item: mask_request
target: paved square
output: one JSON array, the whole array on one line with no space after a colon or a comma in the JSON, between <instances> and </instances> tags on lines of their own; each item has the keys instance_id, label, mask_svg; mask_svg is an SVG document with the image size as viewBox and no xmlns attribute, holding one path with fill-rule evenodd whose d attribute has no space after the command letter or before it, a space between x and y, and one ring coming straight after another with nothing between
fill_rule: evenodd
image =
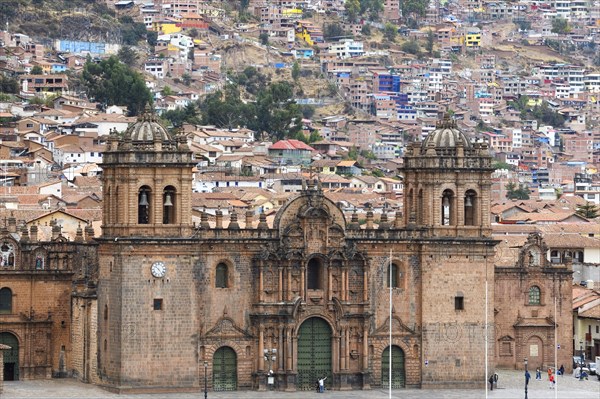
<instances>
[{"instance_id":1,"label":"paved square","mask_svg":"<svg viewBox=\"0 0 600 399\"><path fill-rule=\"evenodd\" d=\"M72 398L91 399L120 398L125 399L203 399L203 392L179 394L113 394L93 385L80 383L72 379L45 380L5 382L4 393L0 394L1 399L35 398L40 399ZM550 389L546 374L541 381L531 380L528 389L528 399L600 399L600 382L595 376L591 376L588 380L580 381L571 375L559 376L556 390ZM328 391L323 394L307 391L290 393L274 391L265 392L249 391L219 392L208 392L208 398L213 399L255 398L259 399L272 398L292 399L319 398L323 395L333 398L348 398L383 399L388 397L388 391L379 389L367 391ZM486 392L482 390L427 390L408 389L392 391L392 398L401 399L433 398L438 399L481 399L486 398ZM487 392L487 399L524 399L524 377L521 371L500 370L497 390Z\"/></svg>"}]
</instances>

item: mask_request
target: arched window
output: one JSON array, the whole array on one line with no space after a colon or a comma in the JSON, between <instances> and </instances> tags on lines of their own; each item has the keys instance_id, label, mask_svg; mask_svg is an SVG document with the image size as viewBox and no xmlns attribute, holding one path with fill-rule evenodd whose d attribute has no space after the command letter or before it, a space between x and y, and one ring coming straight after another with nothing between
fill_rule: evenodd
<instances>
[{"instance_id":1,"label":"arched window","mask_svg":"<svg viewBox=\"0 0 600 399\"><path fill-rule=\"evenodd\" d=\"M321 262L316 258L314 258L309 261L307 269L307 289L323 289L322 272L322 267Z\"/></svg>"},{"instance_id":2,"label":"arched window","mask_svg":"<svg viewBox=\"0 0 600 399\"><path fill-rule=\"evenodd\" d=\"M541 291L539 287L537 286L531 286L529 290L529 305L540 305L541 303Z\"/></svg>"},{"instance_id":3,"label":"arched window","mask_svg":"<svg viewBox=\"0 0 600 399\"><path fill-rule=\"evenodd\" d=\"M5 287L5 288L0 289L0 314L11 314L12 312L12 293L11 289Z\"/></svg>"},{"instance_id":4,"label":"arched window","mask_svg":"<svg viewBox=\"0 0 600 399\"><path fill-rule=\"evenodd\" d=\"M477 217L476 219L477 211L477 196L475 190L469 190L465 193L464 202L464 218L465 216L464 224L467 225L473 226L477 224Z\"/></svg>"},{"instance_id":5,"label":"arched window","mask_svg":"<svg viewBox=\"0 0 600 399\"><path fill-rule=\"evenodd\" d=\"M400 269L397 264L392 263L391 268L391 287L394 288L399 288L400 286L400 278L401 278L400 274ZM388 263L386 273L386 285L389 289L390 285L390 267Z\"/></svg>"},{"instance_id":6,"label":"arched window","mask_svg":"<svg viewBox=\"0 0 600 399\"><path fill-rule=\"evenodd\" d=\"M453 211L454 203L453 205L454 199L454 193L450 190L446 189L442 194L441 215L441 225L453 225L454 223Z\"/></svg>"},{"instance_id":7,"label":"arched window","mask_svg":"<svg viewBox=\"0 0 600 399\"><path fill-rule=\"evenodd\" d=\"M215 287L218 288L227 288L228 286L228 269L227 265L223 263L219 263L216 268L215 283Z\"/></svg>"},{"instance_id":8,"label":"arched window","mask_svg":"<svg viewBox=\"0 0 600 399\"><path fill-rule=\"evenodd\" d=\"M175 223L175 192L175 188L172 186L167 186L163 191L163 224L171 224Z\"/></svg>"},{"instance_id":9,"label":"arched window","mask_svg":"<svg viewBox=\"0 0 600 399\"><path fill-rule=\"evenodd\" d=\"M423 196L423 191L421 188L418 192L417 201L415 205L416 211L416 223L421 226L424 222L424 217Z\"/></svg>"},{"instance_id":10,"label":"arched window","mask_svg":"<svg viewBox=\"0 0 600 399\"><path fill-rule=\"evenodd\" d=\"M138 224L150 224L150 216L151 192L150 187L146 186L142 186L139 191L138 196Z\"/></svg>"}]
</instances>

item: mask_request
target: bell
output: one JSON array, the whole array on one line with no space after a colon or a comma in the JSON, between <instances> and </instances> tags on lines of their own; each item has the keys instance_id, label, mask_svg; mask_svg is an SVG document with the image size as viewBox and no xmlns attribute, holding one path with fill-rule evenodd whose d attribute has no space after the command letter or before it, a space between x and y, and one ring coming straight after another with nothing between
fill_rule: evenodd
<instances>
[{"instance_id":1,"label":"bell","mask_svg":"<svg viewBox=\"0 0 600 399\"><path fill-rule=\"evenodd\" d=\"M171 198L171 194L169 193L167 193L165 197L164 207L165 206L173 206L173 204Z\"/></svg>"},{"instance_id":2,"label":"bell","mask_svg":"<svg viewBox=\"0 0 600 399\"><path fill-rule=\"evenodd\" d=\"M142 206L147 206L149 205L147 195L145 191L142 191L140 197L139 205Z\"/></svg>"},{"instance_id":3,"label":"bell","mask_svg":"<svg viewBox=\"0 0 600 399\"><path fill-rule=\"evenodd\" d=\"M471 198L471 196L466 196L465 202L465 206L467 207L471 207L473 206Z\"/></svg>"}]
</instances>

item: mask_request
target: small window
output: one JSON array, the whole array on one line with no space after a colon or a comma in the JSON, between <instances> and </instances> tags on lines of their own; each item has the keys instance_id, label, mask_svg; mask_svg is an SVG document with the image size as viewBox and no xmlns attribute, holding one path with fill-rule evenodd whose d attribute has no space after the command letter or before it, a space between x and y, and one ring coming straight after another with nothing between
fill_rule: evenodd
<instances>
[{"instance_id":1,"label":"small window","mask_svg":"<svg viewBox=\"0 0 600 399\"><path fill-rule=\"evenodd\" d=\"M153 304L153 309L156 310L162 310L163 303L163 299L157 298L155 298Z\"/></svg>"},{"instance_id":2,"label":"small window","mask_svg":"<svg viewBox=\"0 0 600 399\"><path fill-rule=\"evenodd\" d=\"M458 296L455 296L455 310L464 310L464 296L460 295L456 295Z\"/></svg>"},{"instance_id":3,"label":"small window","mask_svg":"<svg viewBox=\"0 0 600 399\"><path fill-rule=\"evenodd\" d=\"M12 293L11 289L5 287L5 288L0 289L0 314L11 314L12 312Z\"/></svg>"},{"instance_id":4,"label":"small window","mask_svg":"<svg viewBox=\"0 0 600 399\"><path fill-rule=\"evenodd\" d=\"M540 305L541 303L541 293L540 288L536 286L532 286L529 290L529 305Z\"/></svg>"},{"instance_id":5,"label":"small window","mask_svg":"<svg viewBox=\"0 0 600 399\"><path fill-rule=\"evenodd\" d=\"M391 267L391 287L394 288L399 288L400 275L399 268L396 264L392 264ZM390 287L390 268L388 265L386 275L386 284L389 289Z\"/></svg>"},{"instance_id":6,"label":"small window","mask_svg":"<svg viewBox=\"0 0 600 399\"><path fill-rule=\"evenodd\" d=\"M219 263L216 268L216 272L215 285L216 288L227 288L228 286L228 269L227 265L223 263Z\"/></svg>"}]
</instances>

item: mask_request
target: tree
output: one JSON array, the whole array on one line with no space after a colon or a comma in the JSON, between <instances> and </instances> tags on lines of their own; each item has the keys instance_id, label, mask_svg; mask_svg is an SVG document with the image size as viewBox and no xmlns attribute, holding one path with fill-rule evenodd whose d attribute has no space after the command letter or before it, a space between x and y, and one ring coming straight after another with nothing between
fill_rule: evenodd
<instances>
[{"instance_id":1,"label":"tree","mask_svg":"<svg viewBox=\"0 0 600 399\"><path fill-rule=\"evenodd\" d=\"M84 66L82 74L82 82L85 84L87 93L90 98L105 105L123 105L127 106L130 115L136 115L144 110L145 106L152 103L152 96L143 79L142 75L120 62L116 56L112 56L97 63L88 60Z\"/></svg>"},{"instance_id":2,"label":"tree","mask_svg":"<svg viewBox=\"0 0 600 399\"><path fill-rule=\"evenodd\" d=\"M147 44L153 47L157 45L158 32L154 31L148 31L146 34Z\"/></svg>"},{"instance_id":3,"label":"tree","mask_svg":"<svg viewBox=\"0 0 600 399\"><path fill-rule=\"evenodd\" d=\"M181 80L185 86L190 86L190 85L192 81L192 76L187 72L186 72L181 76Z\"/></svg>"},{"instance_id":4,"label":"tree","mask_svg":"<svg viewBox=\"0 0 600 399\"><path fill-rule=\"evenodd\" d=\"M429 0L405 0L400 3L400 9L402 13L403 18L407 20L412 20L416 22L419 17L424 17L426 13L429 6Z\"/></svg>"},{"instance_id":5,"label":"tree","mask_svg":"<svg viewBox=\"0 0 600 399\"><path fill-rule=\"evenodd\" d=\"M415 55L419 53L420 47L419 49L419 44L414 40L409 40L411 41L404 42L401 47L401 50L407 53Z\"/></svg>"},{"instance_id":6,"label":"tree","mask_svg":"<svg viewBox=\"0 0 600 399\"><path fill-rule=\"evenodd\" d=\"M361 4L359 0L346 0L345 5L344 4L349 19L351 22L355 22L357 18L361 11Z\"/></svg>"},{"instance_id":7,"label":"tree","mask_svg":"<svg viewBox=\"0 0 600 399\"><path fill-rule=\"evenodd\" d=\"M300 67L297 61L295 61L292 67L292 71L291 74L294 81L297 81L300 75Z\"/></svg>"},{"instance_id":8,"label":"tree","mask_svg":"<svg viewBox=\"0 0 600 399\"><path fill-rule=\"evenodd\" d=\"M19 91L19 82L14 78L7 77L1 74L0 75L0 93L4 93L17 94Z\"/></svg>"},{"instance_id":9,"label":"tree","mask_svg":"<svg viewBox=\"0 0 600 399\"><path fill-rule=\"evenodd\" d=\"M262 33L260 33L259 38L260 43L264 45L267 45L269 41L269 37L268 33L264 32Z\"/></svg>"},{"instance_id":10,"label":"tree","mask_svg":"<svg viewBox=\"0 0 600 399\"><path fill-rule=\"evenodd\" d=\"M576 213L578 215L588 219L593 219L599 216L599 212L600 212L599 208L592 203L590 202L586 202L585 204L577 206Z\"/></svg>"},{"instance_id":11,"label":"tree","mask_svg":"<svg viewBox=\"0 0 600 399\"><path fill-rule=\"evenodd\" d=\"M341 38L345 37L349 35L343 28L339 23L330 23L324 24L323 29L323 36L326 41L337 41Z\"/></svg>"},{"instance_id":12,"label":"tree","mask_svg":"<svg viewBox=\"0 0 600 399\"><path fill-rule=\"evenodd\" d=\"M135 67L139 58L137 52L130 46L125 45L120 48L117 54L118 58L122 62L126 65L131 67Z\"/></svg>"},{"instance_id":13,"label":"tree","mask_svg":"<svg viewBox=\"0 0 600 399\"><path fill-rule=\"evenodd\" d=\"M361 29L361 34L364 36L370 36L371 34L371 28L369 24L364 24Z\"/></svg>"},{"instance_id":14,"label":"tree","mask_svg":"<svg viewBox=\"0 0 600 399\"><path fill-rule=\"evenodd\" d=\"M552 19L552 25L551 32L554 33L561 34L565 34L571 31L571 28L567 19L560 17Z\"/></svg>"},{"instance_id":15,"label":"tree","mask_svg":"<svg viewBox=\"0 0 600 399\"><path fill-rule=\"evenodd\" d=\"M435 38L435 36L432 30L430 28L427 33L426 44L425 48L430 56L432 55L434 46Z\"/></svg>"},{"instance_id":16,"label":"tree","mask_svg":"<svg viewBox=\"0 0 600 399\"><path fill-rule=\"evenodd\" d=\"M369 20L375 21L379 20L379 15L384 9L384 0L360 0L360 15L367 15Z\"/></svg>"},{"instance_id":17,"label":"tree","mask_svg":"<svg viewBox=\"0 0 600 399\"><path fill-rule=\"evenodd\" d=\"M386 22L384 26L383 32L386 39L390 41L394 41L397 35L397 26L389 22Z\"/></svg>"},{"instance_id":18,"label":"tree","mask_svg":"<svg viewBox=\"0 0 600 399\"><path fill-rule=\"evenodd\" d=\"M530 192L528 188L520 183L519 183L518 187L514 182L509 182L505 187L507 191L506 197L509 199L513 199L528 200L530 197Z\"/></svg>"},{"instance_id":19,"label":"tree","mask_svg":"<svg viewBox=\"0 0 600 399\"><path fill-rule=\"evenodd\" d=\"M31 74L35 75L39 75L43 74L43 70L41 66L37 65L35 65L31 70Z\"/></svg>"}]
</instances>

